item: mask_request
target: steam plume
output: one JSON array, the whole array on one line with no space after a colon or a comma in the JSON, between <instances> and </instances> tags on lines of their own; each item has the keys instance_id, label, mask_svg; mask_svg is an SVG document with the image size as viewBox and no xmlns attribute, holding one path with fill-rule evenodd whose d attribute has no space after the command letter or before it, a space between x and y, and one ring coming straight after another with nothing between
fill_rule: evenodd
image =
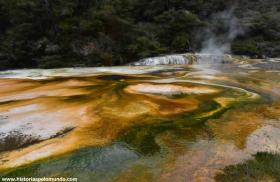
<instances>
[{"instance_id":1,"label":"steam plume","mask_svg":"<svg viewBox=\"0 0 280 182\"><path fill-rule=\"evenodd\" d=\"M222 55L226 53L230 53L231 51L231 42L239 35L243 34L245 32L244 31L243 27L239 24L238 20L234 15L234 11L236 6L235 6L222 12L218 13L213 16L211 20L211 24L215 25L217 25L212 27L218 27L218 29L211 28L211 27L206 30L205 29L206 35L205 40L202 44L202 46L201 53L205 53L218 55Z\"/></svg>"}]
</instances>

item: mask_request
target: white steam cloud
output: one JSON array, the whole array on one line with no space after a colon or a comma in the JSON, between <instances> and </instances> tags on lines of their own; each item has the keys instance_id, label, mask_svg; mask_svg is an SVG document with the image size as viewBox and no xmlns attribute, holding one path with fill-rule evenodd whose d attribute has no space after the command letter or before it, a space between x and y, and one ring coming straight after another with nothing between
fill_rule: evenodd
<instances>
[{"instance_id":1,"label":"white steam cloud","mask_svg":"<svg viewBox=\"0 0 280 182\"><path fill-rule=\"evenodd\" d=\"M202 45L201 53L213 54L218 55L222 55L226 53L230 53L231 51L231 43L238 35L242 35L245 32L243 28L239 23L237 18L234 15L235 6L222 12L218 13L213 16L210 23L216 25L213 27L218 27L218 30L211 28L205 30L205 34L206 36Z\"/></svg>"}]
</instances>

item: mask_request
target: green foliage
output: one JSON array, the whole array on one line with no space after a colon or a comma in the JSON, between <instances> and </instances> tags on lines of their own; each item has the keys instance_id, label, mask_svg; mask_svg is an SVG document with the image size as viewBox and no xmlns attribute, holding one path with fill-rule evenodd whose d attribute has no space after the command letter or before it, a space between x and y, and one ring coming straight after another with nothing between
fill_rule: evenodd
<instances>
[{"instance_id":1,"label":"green foliage","mask_svg":"<svg viewBox=\"0 0 280 182\"><path fill-rule=\"evenodd\" d=\"M247 40L243 41L237 41L233 44L232 49L236 54L245 55L246 55L255 56L253 55L261 56L262 54L259 49L256 41L252 40Z\"/></svg>"},{"instance_id":2,"label":"green foliage","mask_svg":"<svg viewBox=\"0 0 280 182\"><path fill-rule=\"evenodd\" d=\"M142 37L137 38L134 44L130 45L129 50L136 55L138 56L136 57L147 57L155 55L161 52L165 52L164 51L160 46L160 43L155 40L153 40L153 38L148 39L150 38L144 36Z\"/></svg>"},{"instance_id":3,"label":"green foliage","mask_svg":"<svg viewBox=\"0 0 280 182\"><path fill-rule=\"evenodd\" d=\"M233 0L228 1L220 0L190 0L186 1L180 0L100 0L96 1L90 0L75 0L71 1L63 0L0 0L0 69L31 67L50 67L81 66L114 65L123 64L149 56L181 52L191 49L198 50L201 46L201 30L213 26L219 26L219 24L211 24L209 20L215 14L226 9L234 4ZM280 4L277 0L261 1L249 1L241 0L236 8L235 14L246 29L246 34L236 39L234 43L233 52L238 54L278 56L280 51L280 25L279 21L280 15L276 9Z\"/></svg>"},{"instance_id":4,"label":"green foliage","mask_svg":"<svg viewBox=\"0 0 280 182\"><path fill-rule=\"evenodd\" d=\"M276 154L264 153L259 153L255 155L255 159L254 160L250 160L242 164L241 164L234 166L230 166L225 168L223 173L220 174L215 177L216 181L220 182L247 182L268 181L280 181L280 155Z\"/></svg>"}]
</instances>

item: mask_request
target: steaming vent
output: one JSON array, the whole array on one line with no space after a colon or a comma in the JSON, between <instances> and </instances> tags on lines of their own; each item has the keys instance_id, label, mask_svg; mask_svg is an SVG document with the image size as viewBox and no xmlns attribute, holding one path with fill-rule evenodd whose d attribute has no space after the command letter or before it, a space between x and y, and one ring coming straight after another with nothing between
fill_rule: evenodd
<instances>
[{"instance_id":1,"label":"steaming vent","mask_svg":"<svg viewBox=\"0 0 280 182\"><path fill-rule=\"evenodd\" d=\"M131 65L136 66L140 66L159 65L179 65L190 64L188 65L196 64L200 64L207 65L212 64L210 65L217 64L222 64L227 63L232 59L231 55L224 55L204 54L193 54L187 53L185 54L181 54L169 55L157 57L144 58L136 62L131 64Z\"/></svg>"}]
</instances>

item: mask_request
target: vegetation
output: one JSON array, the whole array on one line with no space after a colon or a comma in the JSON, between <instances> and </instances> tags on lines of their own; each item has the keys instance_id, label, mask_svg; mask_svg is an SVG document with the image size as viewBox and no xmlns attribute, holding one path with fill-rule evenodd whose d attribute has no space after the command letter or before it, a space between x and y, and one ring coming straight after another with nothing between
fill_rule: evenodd
<instances>
[{"instance_id":1,"label":"vegetation","mask_svg":"<svg viewBox=\"0 0 280 182\"><path fill-rule=\"evenodd\" d=\"M238 20L245 29L245 33L239 36L234 40L232 49L233 53L255 56L279 56L280 50L280 15L279 10L280 4L279 0L239 0L239 4L232 0L228 1L220 0L115 0L74 0L70 1L64 0L0 0L0 69L37 67L44 68L75 66L86 66L119 65L134 61L140 58L162 54L182 52L193 50L197 51L201 49L204 29L213 28L218 32L222 32L223 28L211 21L217 13L228 9L232 6L236 6L234 13Z\"/></svg>"},{"instance_id":2,"label":"vegetation","mask_svg":"<svg viewBox=\"0 0 280 182\"><path fill-rule=\"evenodd\" d=\"M237 182L247 182L268 181L280 181L280 155L276 154L264 153L257 153L254 160L251 160L239 165L226 167L223 173L216 176L216 181Z\"/></svg>"}]
</instances>

